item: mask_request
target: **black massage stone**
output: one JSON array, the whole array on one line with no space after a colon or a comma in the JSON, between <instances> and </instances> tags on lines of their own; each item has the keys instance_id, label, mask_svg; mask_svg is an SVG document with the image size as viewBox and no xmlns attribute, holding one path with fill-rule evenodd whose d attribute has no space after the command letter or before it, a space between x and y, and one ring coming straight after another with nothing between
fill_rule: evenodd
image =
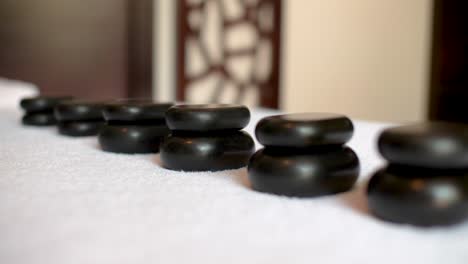
<instances>
[{"instance_id":1,"label":"black massage stone","mask_svg":"<svg viewBox=\"0 0 468 264\"><path fill-rule=\"evenodd\" d=\"M351 149L343 145L351 139L353 132L353 125L350 119L342 115L329 113L303 113L272 116L264 118L257 124L255 132L258 141L266 147L251 157L248 167L248 175L254 190L274 194L297 197L314 197L333 194L347 191L352 188L358 177L360 169L358 157Z\"/></svg>"},{"instance_id":2,"label":"black massage stone","mask_svg":"<svg viewBox=\"0 0 468 264\"><path fill-rule=\"evenodd\" d=\"M57 126L58 128L59 133L63 135L75 137L94 136L98 134L101 128L104 126L105 122L103 121L66 121L64 122L59 122Z\"/></svg>"},{"instance_id":3,"label":"black massage stone","mask_svg":"<svg viewBox=\"0 0 468 264\"><path fill-rule=\"evenodd\" d=\"M160 156L164 167L172 170L183 171L214 171L240 168L246 166L247 162L255 150L255 145L253 140L250 135L242 131L236 131L231 133L207 135L199 135L181 134L176 132L165 138L161 146Z\"/></svg>"},{"instance_id":4,"label":"black massage stone","mask_svg":"<svg viewBox=\"0 0 468 264\"><path fill-rule=\"evenodd\" d=\"M138 153L158 153L162 139L170 133L164 119L164 112L173 104L165 103L156 103L150 100L122 100L109 104L104 107L103 113L106 123L100 131L98 138L101 147L104 151L129 154Z\"/></svg>"},{"instance_id":5,"label":"black massage stone","mask_svg":"<svg viewBox=\"0 0 468 264\"><path fill-rule=\"evenodd\" d=\"M293 150L270 148L267 147L256 152L249 162L248 173L253 189L258 191L263 192L296 197L314 197L338 193L347 191L352 188L358 177L360 169L358 157L349 147L339 147L317 150Z\"/></svg>"},{"instance_id":6,"label":"black massage stone","mask_svg":"<svg viewBox=\"0 0 468 264\"><path fill-rule=\"evenodd\" d=\"M434 122L390 128L383 131L379 138L378 145L381 155L392 164L396 164L407 165L430 168L449 169L468 168L468 126L461 124L438 122Z\"/></svg>"},{"instance_id":7,"label":"black massage stone","mask_svg":"<svg viewBox=\"0 0 468 264\"><path fill-rule=\"evenodd\" d=\"M253 140L250 135L243 131L239 131L247 125L250 119L250 113L247 107L240 105L218 104L205 104L203 105L180 105L172 107L166 112L166 121L172 133L169 137L165 138L161 148L161 160L164 167L172 170L183 171L215 171L240 168L246 166L250 157L255 150L255 145Z\"/></svg>"},{"instance_id":8,"label":"black massage stone","mask_svg":"<svg viewBox=\"0 0 468 264\"><path fill-rule=\"evenodd\" d=\"M124 100L120 100L113 103L107 104L103 112L104 118L109 121L130 121L161 120L165 120L165 112L174 104L170 103L156 103L152 100L140 99L128 99Z\"/></svg>"},{"instance_id":9,"label":"black massage stone","mask_svg":"<svg viewBox=\"0 0 468 264\"><path fill-rule=\"evenodd\" d=\"M116 124L108 123L101 128L98 139L102 149L109 152L133 154L134 153L157 153L161 142L164 136L168 135L170 131L164 123L148 125L135 124L135 125Z\"/></svg>"},{"instance_id":10,"label":"black massage stone","mask_svg":"<svg viewBox=\"0 0 468 264\"><path fill-rule=\"evenodd\" d=\"M49 126L54 125L58 122L57 121L52 111L46 112L48 111L44 112L26 113L22 118L22 122L24 125L35 126Z\"/></svg>"},{"instance_id":11,"label":"black massage stone","mask_svg":"<svg viewBox=\"0 0 468 264\"><path fill-rule=\"evenodd\" d=\"M59 123L58 124L58 130L60 134L75 137L92 136L97 135L104 124L104 119L102 113L104 105L103 103L90 102L86 101L67 101L69 102L64 102L55 107L54 114Z\"/></svg>"},{"instance_id":12,"label":"black massage stone","mask_svg":"<svg viewBox=\"0 0 468 264\"><path fill-rule=\"evenodd\" d=\"M56 117L58 121L72 121L87 120L104 121L102 112L104 107L103 103L96 102L82 101L69 101L61 103L55 107L54 112Z\"/></svg>"},{"instance_id":13,"label":"black massage stone","mask_svg":"<svg viewBox=\"0 0 468 264\"><path fill-rule=\"evenodd\" d=\"M66 96L59 97L55 97L37 96L38 97L25 98L20 101L20 105L25 111L29 113L46 111L48 110L53 111L54 107L63 102L72 99L72 97Z\"/></svg>"},{"instance_id":14,"label":"black massage stone","mask_svg":"<svg viewBox=\"0 0 468 264\"><path fill-rule=\"evenodd\" d=\"M167 124L171 130L180 131L194 131L198 132L211 131L234 130L241 130L250 122L250 113L247 107L241 105L219 104L204 104L202 105L178 105L170 108L166 114L166 120Z\"/></svg>"},{"instance_id":15,"label":"black massage stone","mask_svg":"<svg viewBox=\"0 0 468 264\"><path fill-rule=\"evenodd\" d=\"M57 121L54 115L54 107L61 103L72 99L72 97L55 97L37 96L35 97L25 98L20 101L20 105L22 109L26 112L22 119L22 123L25 125L36 126L47 126L56 125Z\"/></svg>"},{"instance_id":16,"label":"black massage stone","mask_svg":"<svg viewBox=\"0 0 468 264\"><path fill-rule=\"evenodd\" d=\"M407 168L391 165L375 173L368 185L368 199L370 211L378 217L387 221L422 226L431 226L450 225L458 223L464 220L468 217L468 172L465 170L441 170L414 168Z\"/></svg>"},{"instance_id":17,"label":"black massage stone","mask_svg":"<svg viewBox=\"0 0 468 264\"><path fill-rule=\"evenodd\" d=\"M290 114L266 117L257 124L255 132L259 142L267 147L271 146L282 147L296 147L300 148L333 145L342 145L349 141L353 133L353 125L350 119L343 115L327 113L305 113L301 114Z\"/></svg>"}]
</instances>

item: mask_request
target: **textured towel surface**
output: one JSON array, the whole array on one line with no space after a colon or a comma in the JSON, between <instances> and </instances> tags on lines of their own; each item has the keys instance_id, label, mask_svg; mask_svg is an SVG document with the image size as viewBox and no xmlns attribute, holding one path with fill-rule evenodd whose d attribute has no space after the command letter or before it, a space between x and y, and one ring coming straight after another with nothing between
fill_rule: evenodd
<instances>
[{"instance_id":1,"label":"textured towel surface","mask_svg":"<svg viewBox=\"0 0 468 264\"><path fill-rule=\"evenodd\" d=\"M381 264L412 263L468 263L468 224L447 228L423 229L382 222L367 213L364 185L370 173L382 164L374 148L375 136L385 125L365 122L355 122L356 132L351 144L361 159L362 171L359 183L353 191L344 194L314 199L295 199L254 192L249 187L245 169L212 173L204 172L185 173L169 171L159 167L158 155L125 155L100 152L95 138L76 139L59 136L53 128L33 128L20 126L20 111L1 109L0 117L0 264L35 263L60 264L113 263L214 263L280 263L377 263ZM253 119L247 131L251 132L259 118L272 113L260 110L253 112Z\"/></svg>"}]
</instances>

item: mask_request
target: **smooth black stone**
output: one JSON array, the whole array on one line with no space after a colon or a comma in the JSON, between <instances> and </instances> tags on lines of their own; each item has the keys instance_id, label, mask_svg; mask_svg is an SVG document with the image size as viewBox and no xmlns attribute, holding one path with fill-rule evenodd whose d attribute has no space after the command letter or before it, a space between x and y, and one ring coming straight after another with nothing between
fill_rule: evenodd
<instances>
[{"instance_id":1,"label":"smooth black stone","mask_svg":"<svg viewBox=\"0 0 468 264\"><path fill-rule=\"evenodd\" d=\"M22 123L25 125L36 126L50 126L54 125L58 122L57 121L52 111L48 112L40 112L25 114L22 119Z\"/></svg>"},{"instance_id":2,"label":"smooth black stone","mask_svg":"<svg viewBox=\"0 0 468 264\"><path fill-rule=\"evenodd\" d=\"M70 121L66 122L59 122L58 125L58 130L60 134L75 137L93 136L97 135L105 123L104 121Z\"/></svg>"},{"instance_id":3,"label":"smooth black stone","mask_svg":"<svg viewBox=\"0 0 468 264\"><path fill-rule=\"evenodd\" d=\"M65 96L60 97L56 97L36 96L38 97L25 98L20 101L20 105L25 111L29 113L46 111L48 110L52 110L59 104L65 101L73 99L71 98L73 97Z\"/></svg>"},{"instance_id":4,"label":"smooth black stone","mask_svg":"<svg viewBox=\"0 0 468 264\"><path fill-rule=\"evenodd\" d=\"M312 147L332 145L342 145L349 141L353 134L353 125L350 119L343 115L328 113L304 113L302 114L292 114L272 116L264 118L257 124L255 132L257 138L260 143L266 146L287 147Z\"/></svg>"},{"instance_id":5,"label":"smooth black stone","mask_svg":"<svg viewBox=\"0 0 468 264\"><path fill-rule=\"evenodd\" d=\"M197 136L181 135L173 134L165 138L161 146L160 156L164 167L172 170L183 171L215 171L240 168L246 166L250 156L254 153L255 149L254 142L250 135L242 131L236 131L217 135Z\"/></svg>"},{"instance_id":6,"label":"smooth black stone","mask_svg":"<svg viewBox=\"0 0 468 264\"><path fill-rule=\"evenodd\" d=\"M163 137L169 134L169 129L164 125L148 125L144 126L140 125L117 125L105 124L99 132L98 139L101 147L104 151L120 153L126 153L130 154L137 153L158 153L160 144Z\"/></svg>"},{"instance_id":7,"label":"smooth black stone","mask_svg":"<svg viewBox=\"0 0 468 264\"><path fill-rule=\"evenodd\" d=\"M447 169L468 168L468 126L461 124L438 122L428 123L396 127L387 129L382 132L378 141L378 147L381 155L391 163L396 164L408 165L422 167Z\"/></svg>"},{"instance_id":8,"label":"smooth black stone","mask_svg":"<svg viewBox=\"0 0 468 264\"><path fill-rule=\"evenodd\" d=\"M351 189L355 183L358 177L360 169L359 161L354 151L347 147L339 147L326 150L304 152L296 153L267 147L258 151L251 157L248 167L248 175L251 183L254 190L281 195L299 197L314 197L338 193L347 191Z\"/></svg>"},{"instance_id":9,"label":"smooth black stone","mask_svg":"<svg viewBox=\"0 0 468 264\"><path fill-rule=\"evenodd\" d=\"M250 112L248 108L242 105L220 104L203 104L201 105L179 105L171 107L166 113L166 122L171 130L186 131L196 131L200 132L207 131L236 130L241 130L250 122Z\"/></svg>"},{"instance_id":10,"label":"smooth black stone","mask_svg":"<svg viewBox=\"0 0 468 264\"><path fill-rule=\"evenodd\" d=\"M165 112L174 104L170 103L157 103L151 100L130 99L128 100L120 100L106 105L103 111L104 118L108 121L134 121L157 120L164 120L165 116Z\"/></svg>"},{"instance_id":11,"label":"smooth black stone","mask_svg":"<svg viewBox=\"0 0 468 264\"><path fill-rule=\"evenodd\" d=\"M72 101L68 102L61 103L54 108L54 113L58 121L68 121L91 120L96 120L96 121L100 120L104 121L103 117L102 112L104 105L103 103L90 102L84 101Z\"/></svg>"},{"instance_id":12,"label":"smooth black stone","mask_svg":"<svg viewBox=\"0 0 468 264\"><path fill-rule=\"evenodd\" d=\"M360 169L359 160L354 151L347 147L341 147L325 150L295 153L279 149L273 149L267 147L256 152L249 161L248 172L249 178L253 189L262 192L295 197L314 197L328 195L347 191L351 189L358 178Z\"/></svg>"},{"instance_id":13,"label":"smooth black stone","mask_svg":"<svg viewBox=\"0 0 468 264\"><path fill-rule=\"evenodd\" d=\"M421 226L450 225L458 223L464 220L468 217L468 172L447 170L441 171L436 175L428 170L421 169L408 170L396 169L391 166L376 172L369 182L367 191L369 207L371 212L378 217L384 220L399 223Z\"/></svg>"}]
</instances>

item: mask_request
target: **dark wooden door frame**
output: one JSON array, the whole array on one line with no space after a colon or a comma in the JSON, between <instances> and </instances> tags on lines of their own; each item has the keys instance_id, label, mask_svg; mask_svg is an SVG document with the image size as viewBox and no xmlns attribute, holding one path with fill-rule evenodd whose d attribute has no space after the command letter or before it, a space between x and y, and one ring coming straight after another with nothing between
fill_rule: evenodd
<instances>
[{"instance_id":1,"label":"dark wooden door frame","mask_svg":"<svg viewBox=\"0 0 468 264\"><path fill-rule=\"evenodd\" d=\"M10 0L0 2L0 68L0 77L20 80L36 84L42 93L48 95L69 94L84 99L107 99L121 97L152 97L153 53L153 0L116 0L96 1L88 0L83 3L81 0L66 1L52 0L36 3L25 0Z\"/></svg>"},{"instance_id":2,"label":"dark wooden door frame","mask_svg":"<svg viewBox=\"0 0 468 264\"><path fill-rule=\"evenodd\" d=\"M468 123L468 111L465 104L468 100L468 16L468 3L464 0L454 0L450 1L440 0L434 0L433 17L432 48L429 109L428 117L432 120L443 120Z\"/></svg>"},{"instance_id":3,"label":"dark wooden door frame","mask_svg":"<svg viewBox=\"0 0 468 264\"><path fill-rule=\"evenodd\" d=\"M154 0L129 0L128 3L128 97L152 97L153 83L153 67L157 67L153 63L153 52L154 48L153 43L154 10L153 8Z\"/></svg>"}]
</instances>

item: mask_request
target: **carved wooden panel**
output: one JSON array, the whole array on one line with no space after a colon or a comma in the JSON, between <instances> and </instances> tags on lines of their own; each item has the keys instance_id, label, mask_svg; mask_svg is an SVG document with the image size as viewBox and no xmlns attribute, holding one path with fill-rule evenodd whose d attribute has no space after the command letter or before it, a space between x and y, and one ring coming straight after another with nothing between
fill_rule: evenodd
<instances>
[{"instance_id":1,"label":"carved wooden panel","mask_svg":"<svg viewBox=\"0 0 468 264\"><path fill-rule=\"evenodd\" d=\"M179 0L178 7L178 34L177 99L192 102L223 102L238 103L278 108L280 54L281 0Z\"/></svg>"}]
</instances>

